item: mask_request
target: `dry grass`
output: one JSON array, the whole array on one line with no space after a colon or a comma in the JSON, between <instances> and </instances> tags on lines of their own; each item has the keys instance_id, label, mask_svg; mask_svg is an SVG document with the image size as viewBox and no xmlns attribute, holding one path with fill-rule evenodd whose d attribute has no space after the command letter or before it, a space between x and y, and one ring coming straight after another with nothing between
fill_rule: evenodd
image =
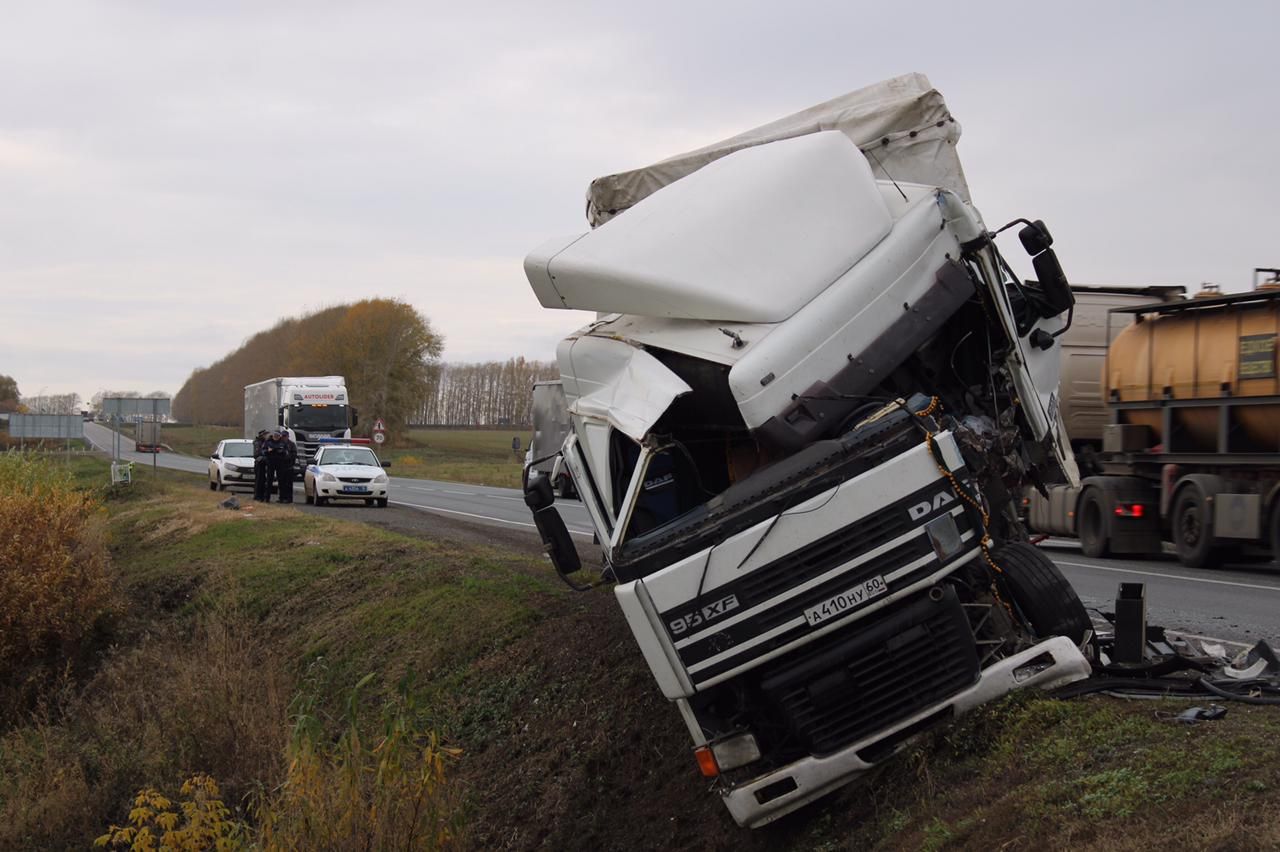
<instances>
[{"instance_id":1,"label":"dry grass","mask_svg":"<svg viewBox=\"0 0 1280 852\"><path fill-rule=\"evenodd\" d=\"M80 644L115 603L106 542L105 514L94 498L75 487L66 471L28 454L0 453L0 722L29 701L49 675L79 656Z\"/></svg>"},{"instance_id":2,"label":"dry grass","mask_svg":"<svg viewBox=\"0 0 1280 852\"><path fill-rule=\"evenodd\" d=\"M277 658L254 637L253 626L231 615L208 615L189 632L160 631L134 648L117 652L81 691L68 682L60 694L50 696L31 724L11 731L0 741L0 848L61 848L77 846L102 831L107 815L123 821L133 791L148 785L175 785L194 772L206 772L221 780L230 801L238 807L263 784L282 777L287 733L284 724L291 682Z\"/></svg>"}]
</instances>

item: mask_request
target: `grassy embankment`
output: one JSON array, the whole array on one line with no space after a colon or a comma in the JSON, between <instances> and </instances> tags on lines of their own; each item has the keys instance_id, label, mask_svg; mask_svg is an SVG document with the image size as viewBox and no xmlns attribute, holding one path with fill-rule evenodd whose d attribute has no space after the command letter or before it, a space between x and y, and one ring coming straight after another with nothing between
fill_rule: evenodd
<instances>
[{"instance_id":1,"label":"grassy embankment","mask_svg":"<svg viewBox=\"0 0 1280 852\"><path fill-rule=\"evenodd\" d=\"M419 429L410 431L396 448L377 448L379 457L393 463L392 473L398 476L514 488L519 487L521 466L530 435L524 431L464 429L436 430ZM240 429L234 427L165 425L162 433L164 442L178 452L199 457L209 455L219 440L241 437ZM512 437L519 437L522 449L518 454L511 449Z\"/></svg>"},{"instance_id":2,"label":"grassy embankment","mask_svg":"<svg viewBox=\"0 0 1280 852\"><path fill-rule=\"evenodd\" d=\"M411 699L417 729L435 731L463 753L448 765L446 804L475 848L938 849L1276 848L1280 843L1280 745L1276 709L1232 705L1225 720L1188 727L1169 720L1185 702L1123 702L1102 698L1062 702L1024 696L986 708L883 767L868 785L850 788L761 832L737 830L696 773L681 722L659 697L608 591L574 597L552 583L540 561L507 552L411 538L284 507L256 507L252 515L219 510L210 494L177 475L139 484L106 502L107 527L121 605L98 629L96 658L67 673L32 715L0 732L0 848L75 846L127 816L134 791L148 783L172 795L184 776L208 771L233 807L254 790L274 790L285 776L291 732L308 719L335 740L350 718L371 733L400 693ZM105 467L80 461L76 469L86 482L105 479ZM354 699L352 685L373 676Z\"/></svg>"}]
</instances>

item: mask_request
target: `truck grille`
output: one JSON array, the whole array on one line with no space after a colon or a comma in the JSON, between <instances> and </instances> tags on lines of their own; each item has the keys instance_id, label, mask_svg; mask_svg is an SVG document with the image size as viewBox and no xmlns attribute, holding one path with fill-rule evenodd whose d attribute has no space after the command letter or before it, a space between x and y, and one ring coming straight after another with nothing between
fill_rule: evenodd
<instances>
[{"instance_id":1,"label":"truck grille","mask_svg":"<svg viewBox=\"0 0 1280 852\"><path fill-rule=\"evenodd\" d=\"M835 531L693 601L662 613L661 618L693 682L700 687L762 656L792 645L813 641L813 632L829 625L810 626L803 617L804 611L872 577L889 575L914 564L914 568L887 582L890 595L939 571L943 564L935 557L923 526L935 517L953 512L959 499L912 520L907 509L920 503L921 495L934 495L942 488L954 495L946 480L939 480L869 516ZM718 630L698 619L709 603L731 599L734 607L722 618L723 626ZM818 583L813 581L896 539L906 537L895 546ZM953 515L961 535L973 529L967 513ZM966 558L977 545L972 541L948 561ZM676 634L671 631L689 623L706 625ZM811 582L813 586L785 597L787 591ZM746 618L734 615L751 612Z\"/></svg>"},{"instance_id":2,"label":"truck grille","mask_svg":"<svg viewBox=\"0 0 1280 852\"><path fill-rule=\"evenodd\" d=\"M851 639L817 643L790 657L762 679L761 688L790 734L815 755L829 754L951 696L975 682L979 673L979 659L965 616L954 590L947 586L940 601L923 597L902 610L871 624Z\"/></svg>"}]
</instances>

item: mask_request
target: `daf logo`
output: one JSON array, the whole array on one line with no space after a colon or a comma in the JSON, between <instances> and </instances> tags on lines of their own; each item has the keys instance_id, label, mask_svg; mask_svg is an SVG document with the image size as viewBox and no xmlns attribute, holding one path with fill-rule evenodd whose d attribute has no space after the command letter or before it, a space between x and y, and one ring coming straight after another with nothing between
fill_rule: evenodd
<instances>
[{"instance_id":1,"label":"daf logo","mask_svg":"<svg viewBox=\"0 0 1280 852\"><path fill-rule=\"evenodd\" d=\"M729 595L698 610L687 614L670 622L668 626L673 636L678 636L686 632L718 618L739 607L739 603L735 595Z\"/></svg>"},{"instance_id":2,"label":"daf logo","mask_svg":"<svg viewBox=\"0 0 1280 852\"><path fill-rule=\"evenodd\" d=\"M955 501L955 497L946 492L942 491L933 496L931 500L924 500L908 508L909 517L913 521L919 520L928 515Z\"/></svg>"}]
</instances>

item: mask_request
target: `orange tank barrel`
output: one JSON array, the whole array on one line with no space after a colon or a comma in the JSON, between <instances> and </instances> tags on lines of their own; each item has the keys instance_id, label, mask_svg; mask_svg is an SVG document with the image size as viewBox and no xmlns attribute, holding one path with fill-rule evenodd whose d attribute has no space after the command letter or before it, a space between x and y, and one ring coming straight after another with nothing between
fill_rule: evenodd
<instances>
[{"instance_id":1,"label":"orange tank barrel","mask_svg":"<svg viewBox=\"0 0 1280 852\"><path fill-rule=\"evenodd\" d=\"M1277 335L1280 331L1280 290L1261 290L1250 293L1194 299L1169 305L1152 305L1149 314L1139 308L1129 309L1140 320L1125 328L1115 339L1108 352L1102 379L1119 422L1148 426L1152 431L1152 445L1167 443L1166 428L1176 431L1180 451L1216 452L1227 446L1239 452L1274 452L1280 449L1280 400L1268 400L1280 394L1276 355ZM1220 433L1224 424L1230 433L1224 441ZM1226 418L1222 411L1225 402L1231 409Z\"/></svg>"}]
</instances>

